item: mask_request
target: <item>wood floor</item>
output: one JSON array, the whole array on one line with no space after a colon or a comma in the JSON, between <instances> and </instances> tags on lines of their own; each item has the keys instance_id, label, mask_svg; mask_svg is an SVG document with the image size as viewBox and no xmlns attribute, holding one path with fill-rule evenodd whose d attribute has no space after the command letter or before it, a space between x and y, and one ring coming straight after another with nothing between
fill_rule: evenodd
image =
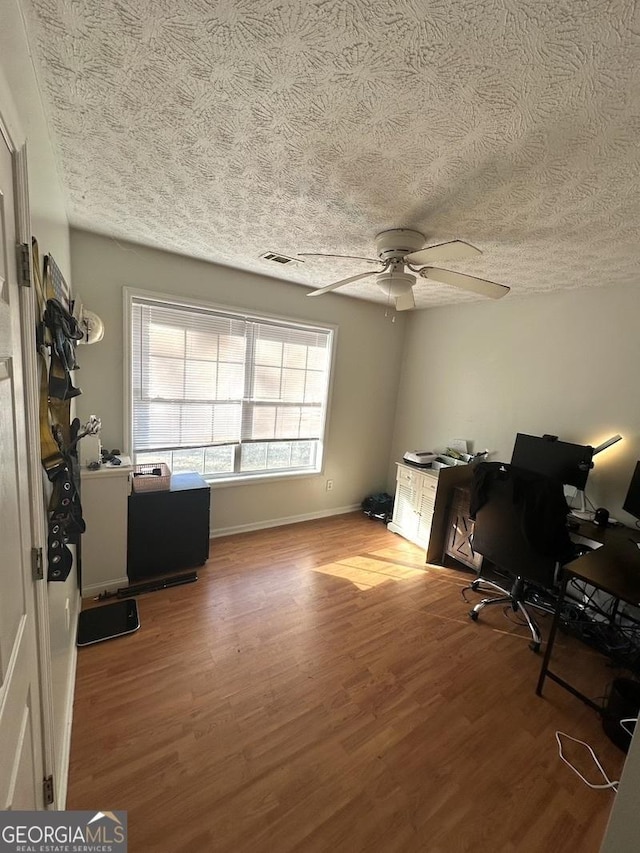
<instances>
[{"instance_id":1,"label":"wood floor","mask_svg":"<svg viewBox=\"0 0 640 853\"><path fill-rule=\"evenodd\" d=\"M454 853L458 851L598 853L614 794L589 789L558 757L555 733L558 729L591 744L612 778L618 778L625 755L605 736L596 713L549 681L542 699L534 694L541 659L529 650L527 632L495 607L472 623L460 591L471 576L456 569L424 566L424 552L359 513L213 540L209 560L196 583L138 597L141 627L137 634L79 649L67 809L128 810L130 853L197 851L268 853L346 851ZM595 696L614 675L590 649L560 636L557 660ZM584 752L576 747L570 755L592 781L601 782Z\"/></svg>"}]
</instances>

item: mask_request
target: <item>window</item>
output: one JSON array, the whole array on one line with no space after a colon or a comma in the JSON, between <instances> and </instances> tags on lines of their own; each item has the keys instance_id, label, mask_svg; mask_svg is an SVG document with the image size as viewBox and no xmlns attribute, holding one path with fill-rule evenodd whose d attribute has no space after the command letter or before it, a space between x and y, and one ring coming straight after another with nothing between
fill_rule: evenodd
<instances>
[{"instance_id":1,"label":"window","mask_svg":"<svg viewBox=\"0 0 640 853\"><path fill-rule=\"evenodd\" d=\"M211 480L244 479L272 474L314 472L321 469L332 351L333 330L273 318L244 315L212 308L128 293L130 336L130 407L133 462L166 462L173 472L196 471Z\"/></svg>"}]
</instances>

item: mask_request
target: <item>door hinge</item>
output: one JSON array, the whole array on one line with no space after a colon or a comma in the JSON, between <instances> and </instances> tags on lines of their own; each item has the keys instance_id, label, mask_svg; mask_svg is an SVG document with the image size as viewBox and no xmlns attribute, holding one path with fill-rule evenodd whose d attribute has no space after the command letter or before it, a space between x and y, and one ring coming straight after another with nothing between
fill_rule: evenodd
<instances>
[{"instance_id":1,"label":"door hinge","mask_svg":"<svg viewBox=\"0 0 640 853\"><path fill-rule=\"evenodd\" d=\"M45 807L54 803L54 786L53 777L54 776L50 775L43 780L43 798Z\"/></svg>"},{"instance_id":2,"label":"door hinge","mask_svg":"<svg viewBox=\"0 0 640 853\"><path fill-rule=\"evenodd\" d=\"M21 286L27 287L31 287L31 251L30 246L26 243L19 243L16 248L17 252L18 282Z\"/></svg>"},{"instance_id":3,"label":"door hinge","mask_svg":"<svg viewBox=\"0 0 640 853\"><path fill-rule=\"evenodd\" d=\"M39 547L33 547L31 550L32 574L34 580L40 580L44 578L43 555L43 550Z\"/></svg>"}]
</instances>

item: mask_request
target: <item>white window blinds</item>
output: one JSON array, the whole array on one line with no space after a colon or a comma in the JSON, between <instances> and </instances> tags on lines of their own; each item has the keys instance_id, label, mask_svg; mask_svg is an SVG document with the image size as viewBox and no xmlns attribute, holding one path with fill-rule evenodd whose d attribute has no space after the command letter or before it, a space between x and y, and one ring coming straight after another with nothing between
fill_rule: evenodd
<instances>
[{"instance_id":1,"label":"white window blinds","mask_svg":"<svg viewBox=\"0 0 640 853\"><path fill-rule=\"evenodd\" d=\"M265 470L317 469L325 423L331 358L332 330L305 326L286 322L134 297L131 301L131 390L133 456L190 448L199 450L227 445L237 445L237 451L225 455L224 471L207 471L207 460L217 459L220 466L220 454L203 453L200 473L227 474ZM259 444L250 453L241 449L247 443Z\"/></svg>"}]
</instances>

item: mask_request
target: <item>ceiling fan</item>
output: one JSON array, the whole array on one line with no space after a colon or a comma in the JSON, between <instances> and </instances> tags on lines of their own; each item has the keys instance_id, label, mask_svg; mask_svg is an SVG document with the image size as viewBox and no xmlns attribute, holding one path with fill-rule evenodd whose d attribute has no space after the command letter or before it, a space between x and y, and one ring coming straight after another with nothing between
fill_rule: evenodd
<instances>
[{"instance_id":1,"label":"ceiling fan","mask_svg":"<svg viewBox=\"0 0 640 853\"><path fill-rule=\"evenodd\" d=\"M369 276L376 276L376 283L387 296L395 298L395 310L408 310L415 307L413 287L416 281L416 274L425 279L431 280L495 299L505 296L511 288L486 280L461 273L430 266L433 262L465 260L482 254L480 250L465 242L457 240L423 248L426 240L422 233L408 229L391 229L380 233L375 237L377 258L317 253L297 253L301 257L324 257L360 260L378 265L378 268L357 274L309 292L307 296L318 296Z\"/></svg>"}]
</instances>

